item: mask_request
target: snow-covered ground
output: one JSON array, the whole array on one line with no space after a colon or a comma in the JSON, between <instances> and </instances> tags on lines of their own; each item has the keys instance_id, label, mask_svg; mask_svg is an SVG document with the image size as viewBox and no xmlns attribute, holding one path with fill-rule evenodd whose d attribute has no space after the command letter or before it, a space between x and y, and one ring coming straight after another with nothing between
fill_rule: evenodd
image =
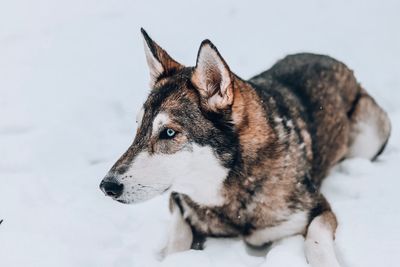
<instances>
[{"instance_id":1,"label":"snow-covered ground","mask_svg":"<svg viewBox=\"0 0 400 267\"><path fill-rule=\"evenodd\" d=\"M27 266L199 266L307 266L303 254L303 237L297 236L278 242L267 255L248 250L240 240L212 239L207 242L205 251L189 251L171 256L161 264L153 256L164 240L168 221L167 195L139 205L123 205L105 198L97 186L108 169L133 140L136 113L147 94L148 75L139 29L142 25L175 59L192 66L201 40L208 37L216 44L233 70L245 79L263 70L288 53L307 51L329 54L348 64L365 87L389 113L393 124L392 137L384 154L376 163L355 159L346 161L336 168L325 182L323 189L338 216L340 224L337 235L338 252L346 266L400 266L400 177L397 172L400 161L400 1L336 0L282 1L273 4L269 1L170 1L42 0L0 0L0 218L5 220L0 226L0 267Z\"/></svg>"}]
</instances>

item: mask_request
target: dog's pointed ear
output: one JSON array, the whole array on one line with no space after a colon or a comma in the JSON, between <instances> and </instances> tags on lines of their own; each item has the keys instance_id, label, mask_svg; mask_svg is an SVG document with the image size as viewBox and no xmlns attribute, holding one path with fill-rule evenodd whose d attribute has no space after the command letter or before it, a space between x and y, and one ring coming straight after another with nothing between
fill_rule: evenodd
<instances>
[{"instance_id":1,"label":"dog's pointed ear","mask_svg":"<svg viewBox=\"0 0 400 267\"><path fill-rule=\"evenodd\" d=\"M184 66L177 62L169 56L167 52L160 47L156 42L154 42L143 28L141 28L141 32L143 36L146 59L149 67L150 73L150 87L153 88L157 81L161 76L167 76L171 74L184 67Z\"/></svg>"},{"instance_id":2,"label":"dog's pointed ear","mask_svg":"<svg viewBox=\"0 0 400 267\"><path fill-rule=\"evenodd\" d=\"M208 40L204 40L200 46L197 58L196 66L194 69L192 77L192 82L199 91L201 95L206 101L207 106L214 111L226 109L232 105L233 101L233 75L228 66L214 45Z\"/></svg>"}]
</instances>

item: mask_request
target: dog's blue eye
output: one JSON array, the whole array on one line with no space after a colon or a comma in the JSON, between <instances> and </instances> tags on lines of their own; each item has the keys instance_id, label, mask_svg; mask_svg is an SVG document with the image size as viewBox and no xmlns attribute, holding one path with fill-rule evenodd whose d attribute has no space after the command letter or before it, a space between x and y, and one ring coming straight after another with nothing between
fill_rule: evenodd
<instances>
[{"instance_id":1,"label":"dog's blue eye","mask_svg":"<svg viewBox=\"0 0 400 267\"><path fill-rule=\"evenodd\" d=\"M160 137L162 139L171 139L175 137L176 133L176 131L170 128L169 128L165 129L165 130L161 132Z\"/></svg>"},{"instance_id":2,"label":"dog's blue eye","mask_svg":"<svg viewBox=\"0 0 400 267\"><path fill-rule=\"evenodd\" d=\"M172 129L168 128L166 131L166 132L169 137L173 137L175 135L175 131Z\"/></svg>"}]
</instances>

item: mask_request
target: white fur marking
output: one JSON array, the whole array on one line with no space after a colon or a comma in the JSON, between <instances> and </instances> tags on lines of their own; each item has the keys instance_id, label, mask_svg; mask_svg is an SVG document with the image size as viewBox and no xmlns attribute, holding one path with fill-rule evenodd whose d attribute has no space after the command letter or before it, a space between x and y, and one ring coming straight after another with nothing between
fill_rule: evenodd
<instances>
[{"instance_id":1,"label":"white fur marking","mask_svg":"<svg viewBox=\"0 0 400 267\"><path fill-rule=\"evenodd\" d=\"M284 222L276 226L264 228L264 229L254 231L251 235L245 238L246 242L247 242L255 246L260 246L268 242L273 241L289 236L301 233L303 232L307 223L308 217L306 212L299 212L289 216L289 218Z\"/></svg>"},{"instance_id":2,"label":"white fur marking","mask_svg":"<svg viewBox=\"0 0 400 267\"><path fill-rule=\"evenodd\" d=\"M310 264L315 267L340 267L335 254L334 248L333 233L331 228L330 230L330 226L323 222L323 218L321 216L314 218L308 228L307 236L305 242L305 248L306 256Z\"/></svg>"},{"instance_id":3,"label":"white fur marking","mask_svg":"<svg viewBox=\"0 0 400 267\"><path fill-rule=\"evenodd\" d=\"M194 144L192 152L182 153L182 160L179 164L180 168L175 168L176 178L172 187L172 190L181 193L187 194L191 199L200 204L212 206L219 206L223 204L224 199L221 193L223 182L228 174L228 169L227 169L221 165L210 147L202 147ZM183 173L188 172L186 175Z\"/></svg>"},{"instance_id":4,"label":"white fur marking","mask_svg":"<svg viewBox=\"0 0 400 267\"><path fill-rule=\"evenodd\" d=\"M159 132L162 127L170 122L170 120L168 114L164 112L160 112L154 119L153 121L152 130L152 135L154 135Z\"/></svg>"},{"instance_id":5,"label":"white fur marking","mask_svg":"<svg viewBox=\"0 0 400 267\"><path fill-rule=\"evenodd\" d=\"M277 116L275 118L274 116L274 121L278 123L279 123L283 121L283 119Z\"/></svg>"},{"instance_id":6,"label":"white fur marking","mask_svg":"<svg viewBox=\"0 0 400 267\"><path fill-rule=\"evenodd\" d=\"M193 236L191 228L187 222L185 221L177 207L175 207L172 213L172 219L168 235L168 240L167 245L165 249L165 257L173 253L189 250L191 246L193 240Z\"/></svg>"},{"instance_id":7,"label":"white fur marking","mask_svg":"<svg viewBox=\"0 0 400 267\"><path fill-rule=\"evenodd\" d=\"M373 118L369 120L364 122L359 122L357 126L357 130L358 132L352 145L351 146L349 154L350 157L358 157L362 158L371 159L374 157L381 147L383 143L383 141L379 134L378 130L376 127L377 124Z\"/></svg>"},{"instance_id":8,"label":"white fur marking","mask_svg":"<svg viewBox=\"0 0 400 267\"><path fill-rule=\"evenodd\" d=\"M224 181L229 171L221 165L210 147L206 146L193 145L191 150L186 149L173 154L153 154L151 155L147 152L141 152L136 157L126 173L117 179L124 184L124 193L119 199L129 202L140 201L146 200L161 193L167 189L172 185L172 190L181 193L187 194L191 199L199 204L215 206L222 205L224 201L221 191Z\"/></svg>"}]
</instances>

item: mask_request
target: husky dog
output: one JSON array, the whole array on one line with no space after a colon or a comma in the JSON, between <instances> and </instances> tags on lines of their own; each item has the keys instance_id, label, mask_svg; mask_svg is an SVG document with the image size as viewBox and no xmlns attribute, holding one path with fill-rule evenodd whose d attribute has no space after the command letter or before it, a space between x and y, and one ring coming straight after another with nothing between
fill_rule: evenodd
<instances>
[{"instance_id":1,"label":"husky dog","mask_svg":"<svg viewBox=\"0 0 400 267\"><path fill-rule=\"evenodd\" d=\"M150 70L150 93L137 118L138 128L133 143L114 165L101 183L100 188L105 194L122 203L137 203L169 191L172 220L165 255L194 248L200 249L206 237L241 237L247 244L258 247L291 235L302 234L305 238L305 250L308 261L315 267L339 266L334 250L334 242L337 220L327 201L320 192L321 182L335 164L346 158L361 157L373 160L382 152L388 140L391 128L388 116L356 80L351 70L344 64L328 56L309 54L298 54L285 57L268 70L248 80L244 80L233 73L216 48L208 39L200 44L195 67L186 67L173 59L141 29L144 39L146 57Z\"/></svg>"}]
</instances>

